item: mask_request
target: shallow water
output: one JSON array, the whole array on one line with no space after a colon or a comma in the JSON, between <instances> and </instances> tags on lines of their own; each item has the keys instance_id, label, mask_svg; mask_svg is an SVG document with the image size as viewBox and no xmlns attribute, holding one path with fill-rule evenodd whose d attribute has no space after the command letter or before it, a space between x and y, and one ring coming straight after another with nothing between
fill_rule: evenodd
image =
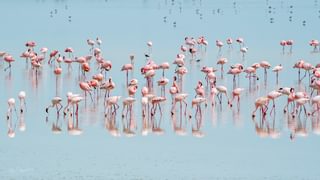
<instances>
[{"instance_id":1,"label":"shallow water","mask_svg":"<svg viewBox=\"0 0 320 180\"><path fill-rule=\"evenodd\" d=\"M287 100L282 96L277 102L277 109L274 116L266 115L268 126L280 131L280 137L276 139L258 137L255 125L260 128L261 118L259 114L253 121L251 115L254 100L272 90L284 86L294 87L301 90L305 89L309 91L306 79L299 85L297 79L297 71L291 68L298 59L302 58L313 64L319 63L319 53L314 53L308 44L309 40L318 38L317 30L320 19L320 6L317 0L308 2L296 1L198 1L194 0L174 1L109 1L19 1L0 1L2 22L0 50L12 54L16 60L13 65L11 74L2 70L7 64L1 66L0 72L2 91L0 98L1 105L0 114L3 120L0 127L0 175L1 179L263 179L318 179L320 175L316 165L320 160L316 153L319 146L319 137L312 130L312 122L320 122L315 118L301 116L293 121L281 111ZM51 109L47 120L45 110L54 96L61 96L65 105L67 92L82 93L79 87L78 67L75 63L70 73L63 63L63 74L57 77L53 72L53 68L45 64L36 80L32 70L19 55L26 49L24 45L26 41L33 40L37 42L36 51L45 46L51 50L55 49L62 51L69 46L73 47L76 56L83 56L89 54L89 47L86 43L87 38L94 39L99 36L103 42L101 48L104 57L113 63L112 69L108 74L115 81L117 88L111 94L126 97L125 82L125 73L120 71L122 65L130 62L129 55L135 54L135 71L128 76L139 79L138 99L134 106L134 113L138 126L135 137L127 138L122 132L120 137L112 137L105 128L102 98L94 105L88 96L86 102L80 102L79 119L79 126L84 132L79 136L72 136L68 134L66 122L61 114L59 121L62 125L62 133L58 135L51 133L52 124L57 120L55 110ZM199 56L200 62L192 61L188 55L185 63L189 72L184 78L184 92L188 93L188 112L193 116L186 126L187 136L179 136L174 133L170 117L171 99L167 92L167 102L162 105L164 112L161 126L165 131L164 136L151 133L146 136L141 135L141 123L140 90L145 82L139 71L145 63L144 53L148 52L146 41L153 41L152 58L157 64L164 61L173 62L186 36L198 37L203 35L210 41L206 52ZM245 88L241 100L240 111L235 107L229 109L224 99L222 106L211 107L210 103L204 111L202 131L205 137L197 138L192 136L191 129L195 123L194 112L190 104L195 94L194 89L199 79L205 81L200 69L204 65L217 67L216 61L219 56L228 57L229 65L240 62L247 66L266 58L273 65L282 64L285 68L280 74L280 83L276 85L275 74L269 71L267 85L264 85L262 69L258 70L260 80L250 90L248 80L241 75L239 86ZM27 109L24 115L27 131L21 132L17 129L15 138L7 138L6 110L8 97L15 97L18 104L17 94L21 89L27 92ZM227 37L243 37L249 49L243 60L237 44L233 44L232 51L225 44L220 53L215 45L215 40L219 39L224 42ZM308 137L300 137L290 140L292 121L299 127L305 127L308 133ZM283 39L294 39L293 53L286 48L284 55L278 42ZM223 79L218 78L217 85L225 85L228 89L232 89L232 77L225 74ZM174 66L171 64L170 70L165 73L171 84ZM92 61L92 71L87 76L92 77L96 69ZM121 124L121 107L118 111L117 120ZM155 79L159 79L162 73L158 72Z\"/></svg>"}]
</instances>

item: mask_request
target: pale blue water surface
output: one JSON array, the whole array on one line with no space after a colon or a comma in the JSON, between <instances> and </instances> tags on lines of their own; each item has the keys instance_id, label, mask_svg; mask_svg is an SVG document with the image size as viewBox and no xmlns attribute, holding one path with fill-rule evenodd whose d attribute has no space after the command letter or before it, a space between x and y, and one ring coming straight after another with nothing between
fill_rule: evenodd
<instances>
[{"instance_id":1,"label":"pale blue water surface","mask_svg":"<svg viewBox=\"0 0 320 180\"><path fill-rule=\"evenodd\" d=\"M1 11L0 51L6 51L15 57L11 75L3 70L6 64L2 65L0 71L0 120L0 179L316 179L320 179L319 162L320 137L313 133L312 121L320 121L315 118L302 116L294 122L306 128L308 136L290 140L289 118L281 112L287 98L281 97L277 103L276 116L267 115L266 120L281 133L279 138L260 138L256 132L255 123L259 124L260 115L253 122L251 115L254 99L284 85L309 90L307 80L298 86L297 81L297 72L291 68L295 61L302 58L313 64L319 63L319 53L311 53L312 49L308 44L309 40L319 38L320 4L317 0L300 1L296 0L239 1L181 0L104 0L85 1L67 0L28 0L5 0L0 2ZM115 81L117 88L112 94L126 97L125 84L125 73L120 71L122 65L129 62L129 55L134 54L136 67L133 76L139 80L139 92L145 81L138 70L145 62L144 54L148 51L146 41L153 41L152 58L156 63L167 61L172 63L186 36L194 37L205 36L209 43L207 51L200 62L190 61L190 55L186 59L186 66L189 72L184 79L184 91L189 94L187 101L190 103L195 94L194 89L198 80L204 81L204 75L200 71L201 66L216 66L217 57L221 55L230 59L227 66L239 62L247 66L265 59L273 65L282 64L285 68L280 74L280 84L275 86L275 75L269 70L267 87L263 83L263 73L261 69L257 72L261 77L254 90L249 90L248 81L241 74L240 86L245 88L241 101L240 112L234 107L229 109L224 101L222 107L207 107L204 111L203 138L192 137L190 121L186 126L187 136L178 136L173 132L170 118L171 98L167 92L168 101L163 106L164 112L162 127L165 131L164 135L156 135L151 133L147 136L141 136L141 116L140 99L134 104L135 118L138 124L135 137L129 138L123 135L116 137L111 136L104 127L104 117L102 101L95 105L88 100L80 103L79 118L82 135L72 136L68 134L65 120L61 117L62 133L58 135L52 133L51 127L57 116L52 108L47 123L45 109L55 95L61 96L65 105L67 92L82 93L78 85L78 66L74 63L72 72L68 73L65 63L63 64L63 73L57 78L53 73L53 68L44 63L37 82L30 67L26 67L25 60L18 57L26 49L25 42L32 40L37 41L36 52L42 47L48 47L50 51L54 49L61 51L70 46L75 50L75 56L89 55L89 47L85 40L100 37L103 42L101 48L104 57L113 63L112 69L108 74ZM6 115L8 98L14 97L18 103L17 95L20 90L26 91L27 110L24 115L26 123L26 132L21 132L17 129L15 138L8 138L7 133ZM235 42L233 50L228 49L226 44L219 53L214 41L219 39L224 42L229 37L243 37L249 49L244 61ZM284 55L278 42L283 39L294 39L293 53L286 48ZM226 86L232 90L232 77L225 74L223 79L218 78L217 84ZM171 83L174 66L165 73ZM92 62L92 70L88 78L97 70ZM121 107L117 119L121 125ZM155 79L161 78L161 73L157 73ZM194 113L189 104L188 111ZM141 97L138 92L137 99Z\"/></svg>"}]
</instances>

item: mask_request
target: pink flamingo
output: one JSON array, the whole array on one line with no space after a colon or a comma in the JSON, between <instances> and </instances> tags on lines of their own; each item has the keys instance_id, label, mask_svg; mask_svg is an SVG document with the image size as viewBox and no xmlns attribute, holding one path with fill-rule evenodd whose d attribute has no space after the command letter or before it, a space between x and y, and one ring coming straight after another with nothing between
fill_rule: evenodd
<instances>
[{"instance_id":1,"label":"pink flamingo","mask_svg":"<svg viewBox=\"0 0 320 180\"><path fill-rule=\"evenodd\" d=\"M319 42L318 40L314 39L312 39L309 43L309 45L313 47L314 48L313 51L316 52L318 50Z\"/></svg>"},{"instance_id":2,"label":"pink flamingo","mask_svg":"<svg viewBox=\"0 0 320 180\"><path fill-rule=\"evenodd\" d=\"M232 38L228 37L230 38L227 38L226 42L228 45L229 49L232 48L232 44L233 42Z\"/></svg>"},{"instance_id":3,"label":"pink flamingo","mask_svg":"<svg viewBox=\"0 0 320 180\"><path fill-rule=\"evenodd\" d=\"M161 103L166 101L166 98L164 97L160 97L156 96L151 99L152 108L151 106L151 117L152 131L157 134L163 134L163 131L160 126L161 126L162 114ZM160 118L158 123L154 120L156 113L157 107L158 107L160 114Z\"/></svg>"},{"instance_id":4,"label":"pink flamingo","mask_svg":"<svg viewBox=\"0 0 320 180\"><path fill-rule=\"evenodd\" d=\"M85 98L86 100L86 96L87 92L88 92L93 103L93 98L91 93L92 89L92 88L88 82L81 82L80 81L79 86L85 93Z\"/></svg>"},{"instance_id":5,"label":"pink flamingo","mask_svg":"<svg viewBox=\"0 0 320 180\"><path fill-rule=\"evenodd\" d=\"M276 66L271 70L276 73L276 84L278 84L279 80L279 72L282 71L283 68L281 64L280 64Z\"/></svg>"},{"instance_id":6,"label":"pink flamingo","mask_svg":"<svg viewBox=\"0 0 320 180\"><path fill-rule=\"evenodd\" d=\"M28 63L28 58L29 60L30 56L31 49L26 50L28 51L23 52L20 56L21 58L25 58L26 59L26 63Z\"/></svg>"},{"instance_id":7,"label":"pink flamingo","mask_svg":"<svg viewBox=\"0 0 320 180\"><path fill-rule=\"evenodd\" d=\"M286 40L281 40L280 43L281 47L282 45L282 49L283 55L285 51L285 47L287 44Z\"/></svg>"},{"instance_id":8,"label":"pink flamingo","mask_svg":"<svg viewBox=\"0 0 320 180\"><path fill-rule=\"evenodd\" d=\"M161 96L164 97L166 96L166 94L165 91L166 93L165 87L168 83L169 81L170 80L164 77L161 78L161 79L157 81L159 87L160 85L161 87Z\"/></svg>"},{"instance_id":9,"label":"pink flamingo","mask_svg":"<svg viewBox=\"0 0 320 180\"><path fill-rule=\"evenodd\" d=\"M72 57L73 57L73 53L74 51L72 47L68 47L63 51L66 53L67 53L69 58Z\"/></svg>"},{"instance_id":10,"label":"pink flamingo","mask_svg":"<svg viewBox=\"0 0 320 180\"><path fill-rule=\"evenodd\" d=\"M224 45L222 41L218 40L216 40L216 45L219 49L219 52L221 52L221 49L223 46Z\"/></svg>"},{"instance_id":11,"label":"pink flamingo","mask_svg":"<svg viewBox=\"0 0 320 180\"><path fill-rule=\"evenodd\" d=\"M236 83L236 76L240 74L243 70L243 65L239 64L238 64L231 66L231 69L226 73L229 74L233 75L233 85L235 89Z\"/></svg>"},{"instance_id":12,"label":"pink flamingo","mask_svg":"<svg viewBox=\"0 0 320 180\"><path fill-rule=\"evenodd\" d=\"M267 94L267 99L268 97L270 101L271 99L273 103L270 113L271 115L274 109L275 111L275 99L279 98L282 94L281 92L277 91L273 90L275 91L272 91Z\"/></svg>"},{"instance_id":13,"label":"pink flamingo","mask_svg":"<svg viewBox=\"0 0 320 180\"><path fill-rule=\"evenodd\" d=\"M168 62L163 62L163 63L159 65L159 68L163 70L162 73L162 77L166 76L165 75L165 70L169 69L170 66Z\"/></svg>"},{"instance_id":14,"label":"pink flamingo","mask_svg":"<svg viewBox=\"0 0 320 180\"><path fill-rule=\"evenodd\" d=\"M72 59L68 58L67 59L64 55L62 58L64 63L68 64L68 69L70 70L72 68L71 65L73 61Z\"/></svg>"},{"instance_id":15,"label":"pink flamingo","mask_svg":"<svg viewBox=\"0 0 320 180\"><path fill-rule=\"evenodd\" d=\"M195 105L196 107L195 117L196 119L196 129L200 129L200 128L202 125L202 111L201 104L206 102L206 99L203 97L195 97L192 101L192 109Z\"/></svg>"},{"instance_id":16,"label":"pink flamingo","mask_svg":"<svg viewBox=\"0 0 320 180\"><path fill-rule=\"evenodd\" d=\"M134 131L133 133L132 129L136 128L136 124L134 120L133 109L133 105L136 100L136 99L132 97L128 97L123 100L122 118L123 126L123 130L126 135L134 135ZM127 122L124 121L124 117L126 117L127 121ZM126 111L126 116L125 113L125 109ZM128 113L129 115L129 120L128 117Z\"/></svg>"},{"instance_id":17,"label":"pink flamingo","mask_svg":"<svg viewBox=\"0 0 320 180\"><path fill-rule=\"evenodd\" d=\"M176 73L178 78L180 82L180 87L179 87L182 92L183 77L188 71L186 67L182 66L183 67L178 67L175 72Z\"/></svg>"},{"instance_id":18,"label":"pink flamingo","mask_svg":"<svg viewBox=\"0 0 320 180\"><path fill-rule=\"evenodd\" d=\"M110 92L116 87L114 82L113 82L111 77L109 77L108 81L102 84L100 88L103 89L107 90L106 91L105 94L104 98L105 96L105 99L110 96Z\"/></svg>"},{"instance_id":19,"label":"pink flamingo","mask_svg":"<svg viewBox=\"0 0 320 180\"><path fill-rule=\"evenodd\" d=\"M244 44L244 39L240 37L236 39L236 42L239 44L240 50Z\"/></svg>"},{"instance_id":20,"label":"pink flamingo","mask_svg":"<svg viewBox=\"0 0 320 180\"><path fill-rule=\"evenodd\" d=\"M260 97L256 99L254 105L255 105L255 109L252 113L252 116L254 119L256 111L257 111L260 107L262 116L263 118L266 114L266 112L268 108L269 98L267 97Z\"/></svg>"},{"instance_id":21,"label":"pink flamingo","mask_svg":"<svg viewBox=\"0 0 320 180\"><path fill-rule=\"evenodd\" d=\"M36 42L34 41L29 41L25 43L25 45L27 48L31 48L33 50L36 45Z\"/></svg>"},{"instance_id":22,"label":"pink flamingo","mask_svg":"<svg viewBox=\"0 0 320 180\"><path fill-rule=\"evenodd\" d=\"M198 97L205 97L205 91L201 81L198 81L198 83L195 89L196 94L195 98Z\"/></svg>"},{"instance_id":23,"label":"pink flamingo","mask_svg":"<svg viewBox=\"0 0 320 180\"><path fill-rule=\"evenodd\" d=\"M133 68L132 64L126 64L122 66L121 71L126 71L126 86L128 86L128 71L132 71L133 69Z\"/></svg>"},{"instance_id":24,"label":"pink flamingo","mask_svg":"<svg viewBox=\"0 0 320 180\"><path fill-rule=\"evenodd\" d=\"M4 70L5 72L8 68L10 71L11 73L11 65L12 67L11 63L12 63L16 60L12 57L14 56L9 55L5 55L3 59L4 59L4 61L8 63L8 67L7 66Z\"/></svg>"},{"instance_id":25,"label":"pink flamingo","mask_svg":"<svg viewBox=\"0 0 320 180\"><path fill-rule=\"evenodd\" d=\"M244 88L235 88L232 92L232 99L230 103L232 104L232 102L233 102L236 97L237 99L237 106L239 110L240 106L240 96L241 94L244 90Z\"/></svg>"},{"instance_id":26,"label":"pink flamingo","mask_svg":"<svg viewBox=\"0 0 320 180\"><path fill-rule=\"evenodd\" d=\"M224 63L225 65L228 61L228 59L226 58L221 57L223 58L219 58L217 62L217 64L221 65L221 77L223 77L224 67L223 69Z\"/></svg>"},{"instance_id":27,"label":"pink flamingo","mask_svg":"<svg viewBox=\"0 0 320 180\"><path fill-rule=\"evenodd\" d=\"M52 64L51 63L54 59L55 57L56 59L56 55L60 52L57 50L53 50L52 52L51 50L49 57L48 64Z\"/></svg>"},{"instance_id":28,"label":"pink flamingo","mask_svg":"<svg viewBox=\"0 0 320 180\"><path fill-rule=\"evenodd\" d=\"M290 53L292 53L292 49L294 41L292 40L287 40L286 43L286 45L290 46Z\"/></svg>"},{"instance_id":29,"label":"pink flamingo","mask_svg":"<svg viewBox=\"0 0 320 180\"><path fill-rule=\"evenodd\" d=\"M293 68L299 69L298 70L298 80L300 83L301 80L300 75L301 73L300 72L303 67L303 66L305 62L305 61L301 59L302 60L297 61L294 65Z\"/></svg>"},{"instance_id":30,"label":"pink flamingo","mask_svg":"<svg viewBox=\"0 0 320 180\"><path fill-rule=\"evenodd\" d=\"M271 66L269 62L264 60L260 62L260 67L264 69L264 78L266 82L267 79L267 68L268 70Z\"/></svg>"},{"instance_id":31,"label":"pink flamingo","mask_svg":"<svg viewBox=\"0 0 320 180\"><path fill-rule=\"evenodd\" d=\"M90 39L87 39L87 43L90 47L91 45L90 52L93 50L95 43L95 41Z\"/></svg>"}]
</instances>

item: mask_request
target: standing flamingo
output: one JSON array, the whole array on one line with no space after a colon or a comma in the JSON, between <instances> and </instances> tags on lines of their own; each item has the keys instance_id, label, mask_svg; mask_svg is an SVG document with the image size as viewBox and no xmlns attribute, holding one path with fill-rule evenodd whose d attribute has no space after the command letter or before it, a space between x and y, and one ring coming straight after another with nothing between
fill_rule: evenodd
<instances>
[{"instance_id":1,"label":"standing flamingo","mask_svg":"<svg viewBox=\"0 0 320 180\"><path fill-rule=\"evenodd\" d=\"M88 92L93 103L93 98L91 93L92 89L92 88L88 82L81 82L80 81L79 86L85 93L85 99L86 97L87 92Z\"/></svg>"},{"instance_id":2,"label":"standing flamingo","mask_svg":"<svg viewBox=\"0 0 320 180\"><path fill-rule=\"evenodd\" d=\"M271 66L269 62L264 60L260 62L260 67L264 69L264 79L266 83L267 77L267 68L268 70Z\"/></svg>"},{"instance_id":3,"label":"standing flamingo","mask_svg":"<svg viewBox=\"0 0 320 180\"><path fill-rule=\"evenodd\" d=\"M126 86L128 86L128 71L132 71L133 69L133 68L132 64L126 64L122 66L121 71L126 71Z\"/></svg>"},{"instance_id":4,"label":"standing flamingo","mask_svg":"<svg viewBox=\"0 0 320 180\"><path fill-rule=\"evenodd\" d=\"M273 104L270 112L270 114L274 111L275 113L274 109L275 111L275 99L276 99L282 95L282 93L278 91L274 91L276 90L272 91L267 94L267 99L268 97L270 101L271 99Z\"/></svg>"},{"instance_id":5,"label":"standing flamingo","mask_svg":"<svg viewBox=\"0 0 320 180\"><path fill-rule=\"evenodd\" d=\"M286 40L281 40L280 43L281 47L282 45L282 49L283 55L285 51L285 47L287 44Z\"/></svg>"},{"instance_id":6,"label":"standing flamingo","mask_svg":"<svg viewBox=\"0 0 320 180\"><path fill-rule=\"evenodd\" d=\"M8 67L7 66L4 70L5 72L8 68L10 71L11 73L11 65L12 67L11 63L15 61L13 57L13 56L6 54L8 55L5 55L3 59L4 59L4 61L8 63Z\"/></svg>"},{"instance_id":7,"label":"standing flamingo","mask_svg":"<svg viewBox=\"0 0 320 180\"><path fill-rule=\"evenodd\" d=\"M279 72L282 71L283 68L281 64L280 64L276 66L271 70L276 73L276 84L278 84L279 80Z\"/></svg>"}]
</instances>

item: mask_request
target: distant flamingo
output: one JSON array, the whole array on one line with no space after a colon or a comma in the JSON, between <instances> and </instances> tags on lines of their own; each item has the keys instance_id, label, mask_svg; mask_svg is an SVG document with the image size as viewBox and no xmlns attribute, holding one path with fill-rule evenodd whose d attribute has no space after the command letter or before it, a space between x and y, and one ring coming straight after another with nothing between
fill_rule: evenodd
<instances>
[{"instance_id":1,"label":"distant flamingo","mask_svg":"<svg viewBox=\"0 0 320 180\"><path fill-rule=\"evenodd\" d=\"M244 88L235 88L232 92L232 100L230 101L231 105L236 97L237 99L237 106L239 110L240 107L240 96L241 94L244 90Z\"/></svg>"},{"instance_id":2,"label":"distant flamingo","mask_svg":"<svg viewBox=\"0 0 320 180\"><path fill-rule=\"evenodd\" d=\"M240 50L244 44L244 39L240 37L236 39L236 42L239 44Z\"/></svg>"},{"instance_id":3,"label":"distant flamingo","mask_svg":"<svg viewBox=\"0 0 320 180\"><path fill-rule=\"evenodd\" d=\"M281 47L282 45L282 49L283 55L285 51L285 47L287 44L286 40L281 40L280 43Z\"/></svg>"},{"instance_id":4,"label":"distant flamingo","mask_svg":"<svg viewBox=\"0 0 320 180\"><path fill-rule=\"evenodd\" d=\"M126 71L126 86L128 86L128 71L132 71L133 69L133 68L132 64L126 64L122 66L121 71Z\"/></svg>"},{"instance_id":5,"label":"distant flamingo","mask_svg":"<svg viewBox=\"0 0 320 180\"><path fill-rule=\"evenodd\" d=\"M105 94L104 98L105 96L105 101L107 96L108 98L110 95L111 90L115 89L115 87L116 87L114 82L113 82L111 77L109 77L108 81L102 84L100 88L103 89L107 90L106 91Z\"/></svg>"},{"instance_id":6,"label":"distant flamingo","mask_svg":"<svg viewBox=\"0 0 320 180\"><path fill-rule=\"evenodd\" d=\"M91 100L93 103L93 98L91 93L92 89L92 88L88 82L81 82L80 81L79 86L85 93L85 97L86 99L86 94L89 93Z\"/></svg>"},{"instance_id":7,"label":"distant flamingo","mask_svg":"<svg viewBox=\"0 0 320 180\"><path fill-rule=\"evenodd\" d=\"M226 42L228 45L229 49L232 48L232 44L233 42L232 38L227 38Z\"/></svg>"},{"instance_id":8,"label":"distant flamingo","mask_svg":"<svg viewBox=\"0 0 320 180\"><path fill-rule=\"evenodd\" d=\"M60 111L63 107L62 103L61 105L62 98L61 98L57 96L55 97L53 97L51 101L51 103L45 110L47 114L49 113L49 109L52 108L56 107L57 113L58 116Z\"/></svg>"},{"instance_id":9,"label":"distant flamingo","mask_svg":"<svg viewBox=\"0 0 320 180\"><path fill-rule=\"evenodd\" d=\"M276 73L276 84L280 83L279 82L279 72L282 71L283 68L281 64L280 64L276 66L271 70Z\"/></svg>"},{"instance_id":10,"label":"distant flamingo","mask_svg":"<svg viewBox=\"0 0 320 180\"><path fill-rule=\"evenodd\" d=\"M11 67L12 65L10 64L16 60L12 57L14 56L9 55L5 55L3 59L4 59L4 61L8 63L8 67L7 66L4 70L5 72L8 68L10 71L11 73Z\"/></svg>"},{"instance_id":11,"label":"distant flamingo","mask_svg":"<svg viewBox=\"0 0 320 180\"><path fill-rule=\"evenodd\" d=\"M247 54L248 48L249 47L242 47L240 50L240 51L242 54L242 58L244 59L246 52Z\"/></svg>"},{"instance_id":12,"label":"distant flamingo","mask_svg":"<svg viewBox=\"0 0 320 180\"><path fill-rule=\"evenodd\" d=\"M294 41L292 40L287 40L286 43L286 45L290 46L290 53L292 53L292 49Z\"/></svg>"},{"instance_id":13,"label":"distant flamingo","mask_svg":"<svg viewBox=\"0 0 320 180\"><path fill-rule=\"evenodd\" d=\"M252 116L254 119L255 115L256 112L260 107L262 116L263 118L266 114L268 108L269 98L267 97L260 97L256 99L254 105L255 105L255 109L252 113Z\"/></svg>"},{"instance_id":14,"label":"distant flamingo","mask_svg":"<svg viewBox=\"0 0 320 180\"><path fill-rule=\"evenodd\" d=\"M217 64L221 65L221 77L223 77L224 67L223 69L224 63L225 65L228 61L228 59L226 58L219 58L217 62Z\"/></svg>"},{"instance_id":15,"label":"distant flamingo","mask_svg":"<svg viewBox=\"0 0 320 180\"><path fill-rule=\"evenodd\" d=\"M269 62L264 60L260 62L260 67L264 69L264 79L266 82L267 78L267 68L268 70L271 66Z\"/></svg>"},{"instance_id":16,"label":"distant flamingo","mask_svg":"<svg viewBox=\"0 0 320 180\"><path fill-rule=\"evenodd\" d=\"M267 94L267 99L268 97L270 101L271 99L273 103L270 113L270 115L273 111L274 109L275 111L275 99L276 99L282 95L282 93L278 91L274 91L276 90L272 91Z\"/></svg>"},{"instance_id":17,"label":"distant flamingo","mask_svg":"<svg viewBox=\"0 0 320 180\"><path fill-rule=\"evenodd\" d=\"M313 47L314 48L313 50L315 53L318 49L319 45L319 41L315 39L312 39L309 43L309 45Z\"/></svg>"},{"instance_id":18,"label":"distant flamingo","mask_svg":"<svg viewBox=\"0 0 320 180\"><path fill-rule=\"evenodd\" d=\"M222 103L222 94L224 94L226 96L227 100L227 104L231 107L232 107L232 103L231 105L227 92L227 88L224 86L217 86L216 88L218 92L217 96L219 100L220 106Z\"/></svg>"}]
</instances>

